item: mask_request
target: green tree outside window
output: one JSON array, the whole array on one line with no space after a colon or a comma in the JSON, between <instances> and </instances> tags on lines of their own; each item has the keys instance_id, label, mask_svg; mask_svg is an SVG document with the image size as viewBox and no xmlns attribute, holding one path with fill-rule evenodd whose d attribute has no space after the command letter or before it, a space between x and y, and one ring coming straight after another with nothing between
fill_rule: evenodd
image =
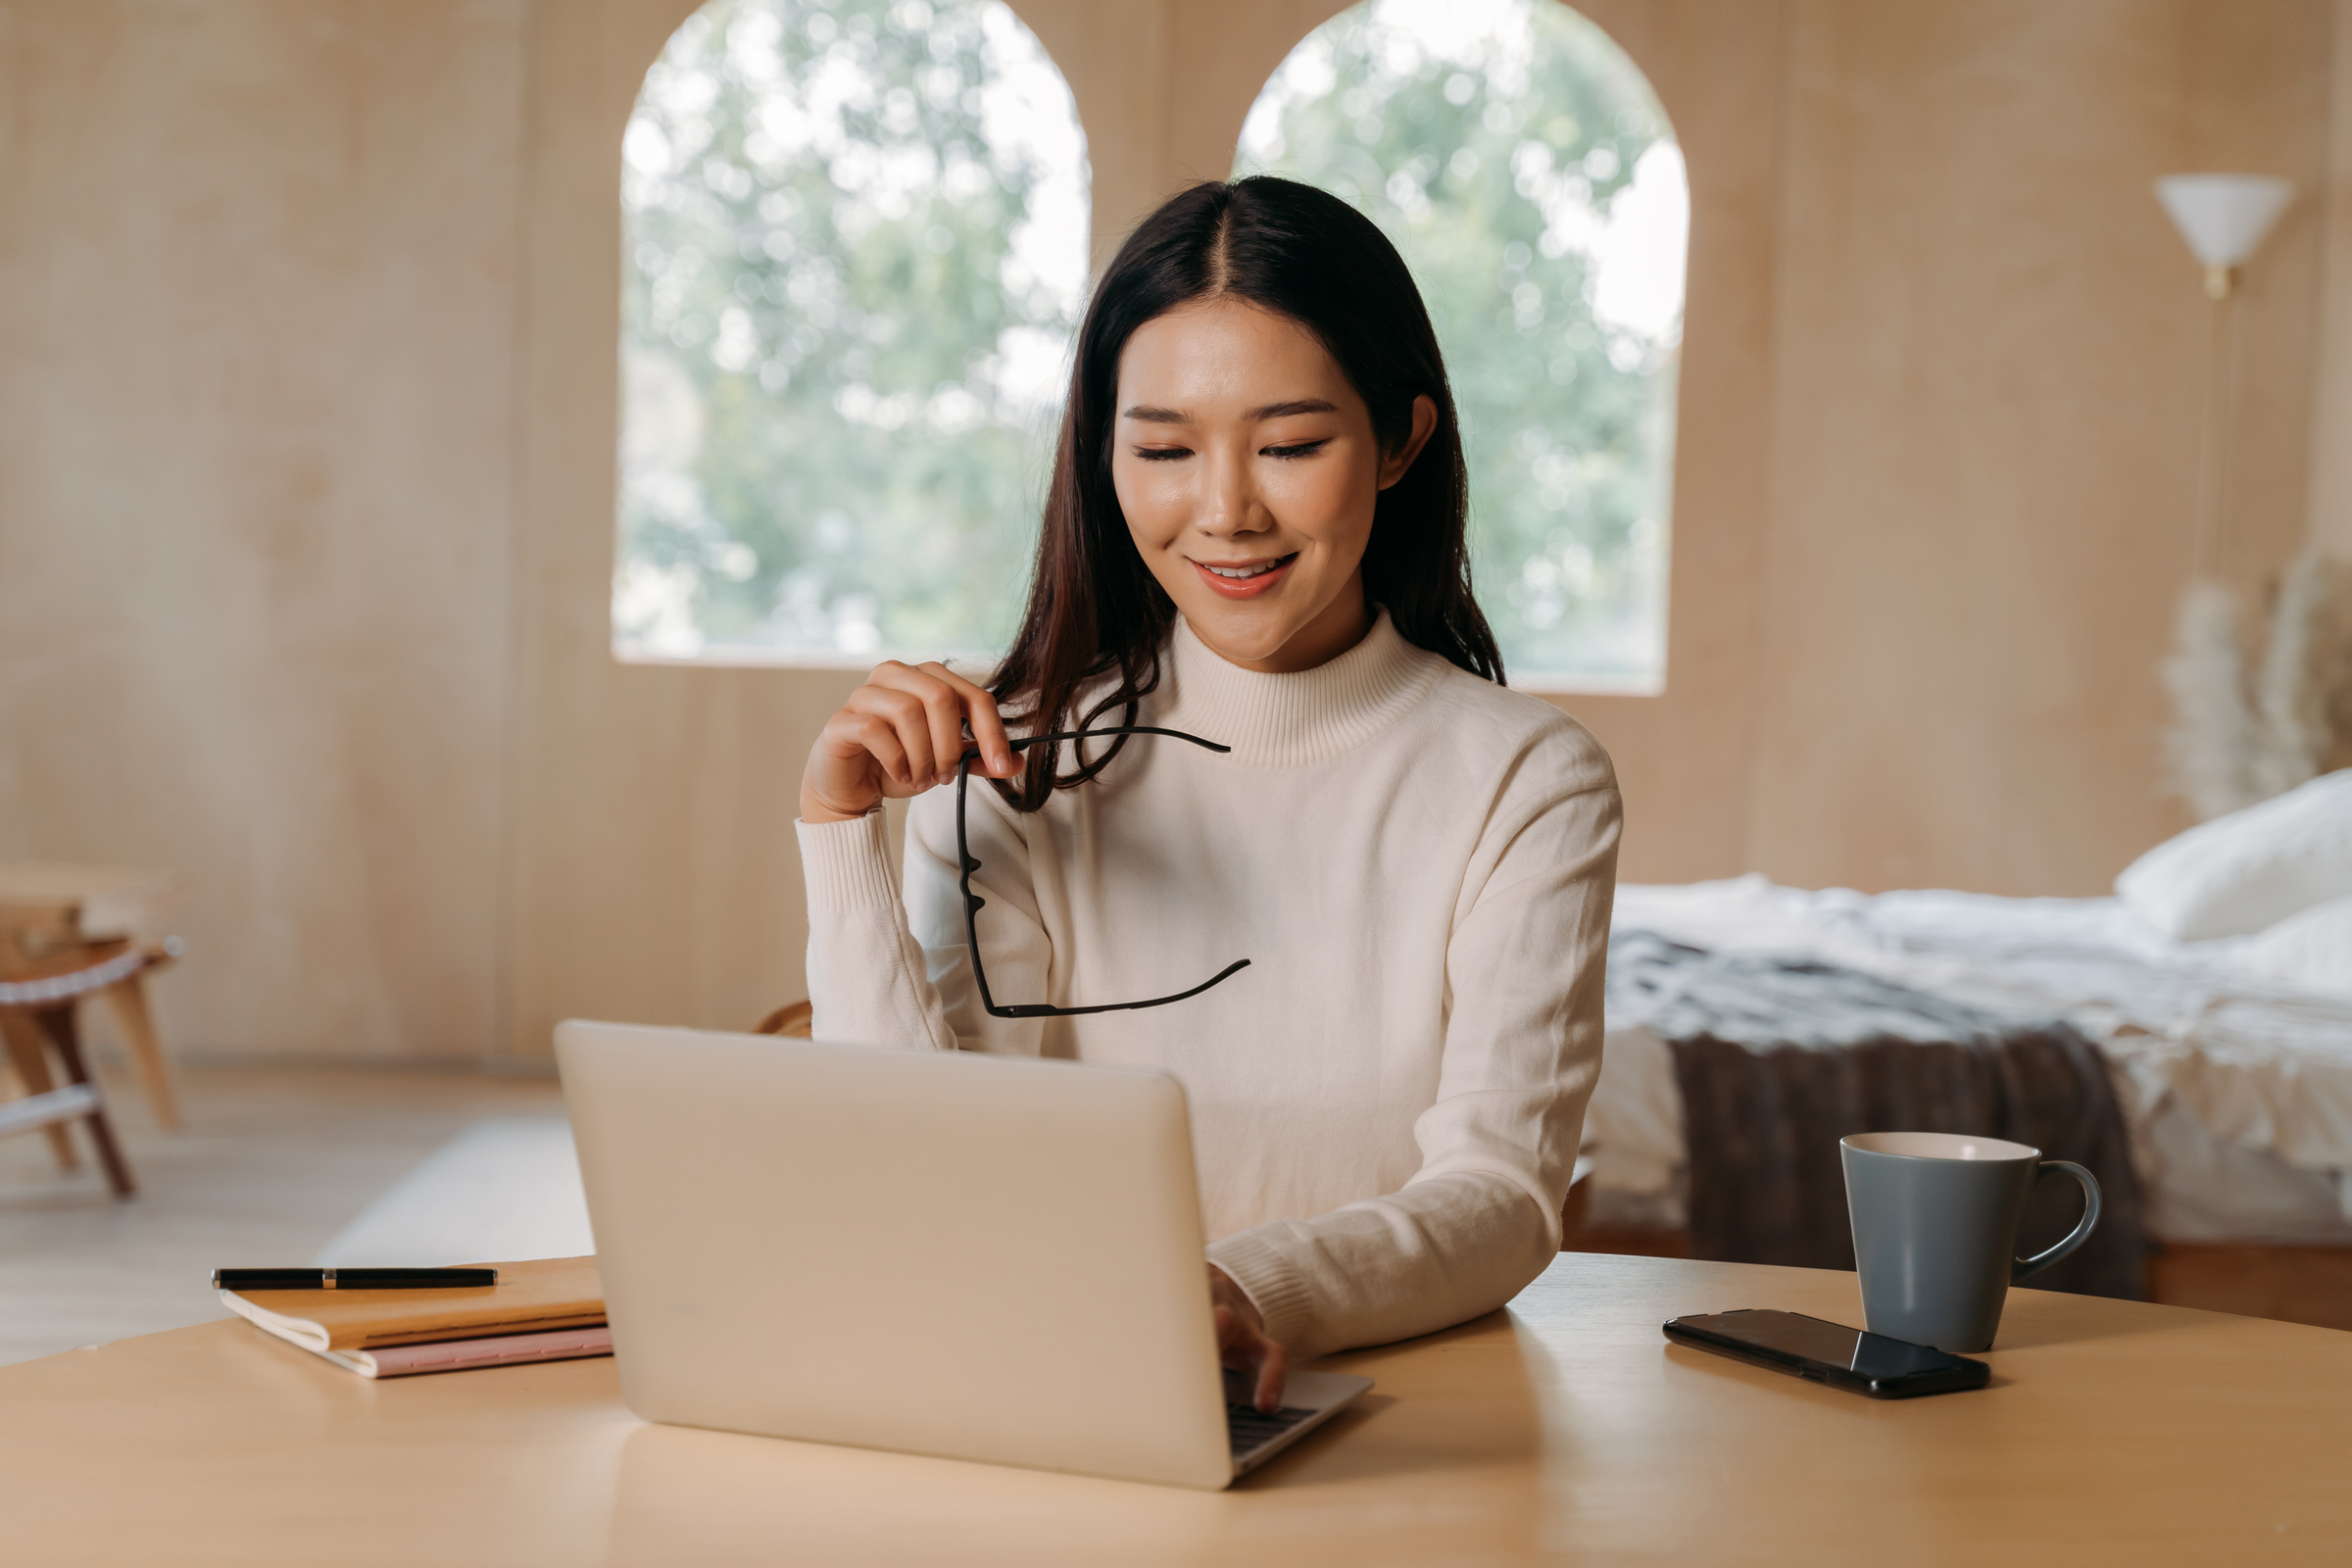
<instances>
[{"instance_id":1,"label":"green tree outside window","mask_svg":"<svg viewBox=\"0 0 2352 1568\"><path fill-rule=\"evenodd\" d=\"M886 650L970 653L1003 648L1018 614L1086 272L1088 181L1084 143L1068 89L1037 41L1000 0L712 0L676 31L645 84L623 141L622 431L612 634L623 657L860 661Z\"/></svg>"},{"instance_id":2,"label":"green tree outside window","mask_svg":"<svg viewBox=\"0 0 2352 1568\"><path fill-rule=\"evenodd\" d=\"M1369 214L1396 242L1417 278L1441 340L1461 412L1472 489L1474 578L1515 682L1564 677L1654 690L1664 682L1665 578L1689 201L1680 151L1646 78L1599 28L1555 0L1367 0L1318 28L1293 52L1264 88L1245 126L1236 172L1270 172L1324 186Z\"/></svg>"},{"instance_id":3,"label":"green tree outside window","mask_svg":"<svg viewBox=\"0 0 2352 1568\"><path fill-rule=\"evenodd\" d=\"M649 76L624 139L623 413L613 643L623 656L841 662L892 651L985 653L1003 648L1018 612L1085 274L1087 177L1083 138L1066 86L1034 38L999 0L713 0L679 29ZM1515 680L1556 676L1653 688L1663 679L1664 579L1688 193L1667 122L1640 74L1599 30L1553 0L1371 0L1317 29L1276 73L1248 121L1240 164L1312 180L1362 206L1396 238L1423 285L1456 382L1472 472L1476 571Z\"/></svg>"}]
</instances>

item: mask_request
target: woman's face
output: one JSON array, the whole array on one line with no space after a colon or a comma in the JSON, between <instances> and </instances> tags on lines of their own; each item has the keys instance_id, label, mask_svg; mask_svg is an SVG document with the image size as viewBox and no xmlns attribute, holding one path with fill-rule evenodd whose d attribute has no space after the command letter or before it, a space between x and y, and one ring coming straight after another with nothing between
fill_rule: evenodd
<instances>
[{"instance_id":1,"label":"woman's face","mask_svg":"<svg viewBox=\"0 0 2352 1568\"><path fill-rule=\"evenodd\" d=\"M1203 643L1237 665L1277 674L1314 667L1353 646L1371 624L1359 573L1379 492L1401 477L1436 425L1434 400L1416 398L1411 438L1399 452L1384 453L1375 439L1368 408L1319 340L1294 320L1228 297L1196 302L1154 318L1130 336L1119 363L1112 477L1132 536L1150 569Z\"/></svg>"}]
</instances>

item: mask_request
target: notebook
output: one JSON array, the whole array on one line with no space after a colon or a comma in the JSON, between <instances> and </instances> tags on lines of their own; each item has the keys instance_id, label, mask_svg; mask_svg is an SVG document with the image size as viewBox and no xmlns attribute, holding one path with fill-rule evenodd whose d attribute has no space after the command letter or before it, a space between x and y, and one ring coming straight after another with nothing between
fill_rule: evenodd
<instances>
[{"instance_id":1,"label":"notebook","mask_svg":"<svg viewBox=\"0 0 2352 1568\"><path fill-rule=\"evenodd\" d=\"M271 1335L370 1378L612 1353L595 1257L501 1263L497 1286L444 1290L220 1291L223 1305Z\"/></svg>"}]
</instances>

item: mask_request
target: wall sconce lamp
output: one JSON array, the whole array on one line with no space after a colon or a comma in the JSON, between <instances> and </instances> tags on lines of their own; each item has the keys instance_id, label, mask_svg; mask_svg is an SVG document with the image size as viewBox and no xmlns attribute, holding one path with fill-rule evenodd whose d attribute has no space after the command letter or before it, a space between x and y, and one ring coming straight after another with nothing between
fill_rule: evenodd
<instances>
[{"instance_id":1,"label":"wall sconce lamp","mask_svg":"<svg viewBox=\"0 0 2352 1568\"><path fill-rule=\"evenodd\" d=\"M2252 256L2295 195L2292 182L2280 177L2230 173L2166 175L2155 180L2155 193L2204 270L2204 293L2212 303L2200 450L2198 499L2191 542L2192 576L2203 579L2218 569L2223 552L2224 499L2230 463L2237 374L2234 287L2236 269Z\"/></svg>"},{"instance_id":2,"label":"wall sconce lamp","mask_svg":"<svg viewBox=\"0 0 2352 1568\"><path fill-rule=\"evenodd\" d=\"M2219 302L2232 293L2235 270L2252 256L2292 199L2295 186L2284 178L2246 174L2207 173L2163 176L2155 181L2156 193L2187 245L2205 269L2204 283L2207 298Z\"/></svg>"}]
</instances>

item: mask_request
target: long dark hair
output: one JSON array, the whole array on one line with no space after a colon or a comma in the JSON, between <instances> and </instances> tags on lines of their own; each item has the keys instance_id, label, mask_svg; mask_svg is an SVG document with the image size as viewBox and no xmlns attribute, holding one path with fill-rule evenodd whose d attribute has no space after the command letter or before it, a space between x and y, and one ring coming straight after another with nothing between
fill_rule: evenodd
<instances>
[{"instance_id":1,"label":"long dark hair","mask_svg":"<svg viewBox=\"0 0 2352 1568\"><path fill-rule=\"evenodd\" d=\"M1289 318L1315 334L1368 406L1377 441L1390 452L1409 443L1414 398L1428 395L1439 410L1436 429L1403 477L1380 494L1361 568L1367 600L1386 608L1399 636L1486 679L1504 679L1498 648L1472 592L1466 543L1467 481L1457 418L1435 331L1405 263L1374 223L1338 198L1308 185L1269 176L1200 183L1168 200L1129 236L1096 289L1080 331L1025 617L991 689L1002 707L1024 717L1031 732L1080 727L1118 708L1133 724L1141 698L1158 686L1159 655L1177 612L1134 546L1112 485L1111 463L1118 363L1131 334L1153 318L1203 296L1232 296ZM1124 736L1062 773L1054 746L1028 749L1024 776L997 785L1017 810L1034 811L1056 790L1096 777L1124 745ZM1115 673L1109 692L1081 715L1071 712L1082 685Z\"/></svg>"}]
</instances>

